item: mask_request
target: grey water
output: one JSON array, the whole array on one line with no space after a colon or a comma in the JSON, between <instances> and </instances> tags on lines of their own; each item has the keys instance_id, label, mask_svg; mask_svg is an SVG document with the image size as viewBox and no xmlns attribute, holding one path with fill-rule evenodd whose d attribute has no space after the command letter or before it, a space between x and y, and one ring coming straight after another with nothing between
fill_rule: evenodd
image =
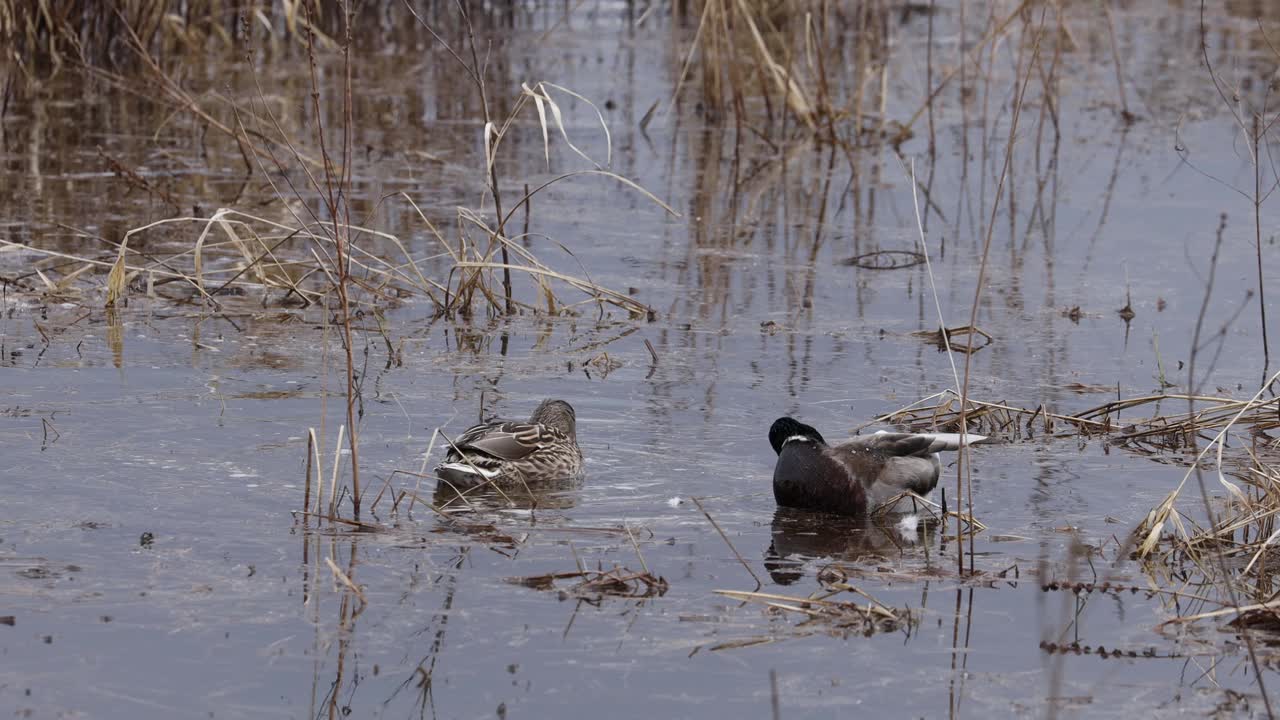
<instances>
[{"instance_id":1,"label":"grey water","mask_svg":"<svg viewBox=\"0 0 1280 720\"><path fill-rule=\"evenodd\" d=\"M807 140L769 141L708 111L695 84L669 105L697 19L620 3L585 3L566 10L519 6L484 31L501 108L510 108L522 82L551 81L597 103L611 131L612 168L674 207L677 217L609 178L574 177L534 197L525 242L550 267L629 294L655 310L650 320L584 305L576 317L440 317L426 297L404 298L385 309L394 358L372 322L357 327L362 393L360 467L367 498L388 486L363 532L302 517L308 429L317 429L328 473L344 415L342 357L329 311L251 292L212 309L168 286L111 314L102 311L103 268L77 293L40 294L12 281L47 256L26 249L0 252L5 288L0 326L0 432L7 475L0 510L0 710L18 717L532 717L592 713L621 717L814 717L840 712L893 717L1260 715L1259 688L1238 637L1222 624L1165 625L1172 601L1144 592L1076 594L1042 589L1047 582L1104 578L1146 589L1150 578L1119 551L1127 534L1183 477L1182 457L1139 454L1100 439L1011 432L971 451L973 514L987 526L973 540L975 578L956 573L957 541L929 524L918 534L777 510L770 491L769 423L791 413L838 439L874 418L955 386L966 360L914 334L947 326L968 325L989 225L993 226L975 322L993 339L969 358L971 397L1069 414L1121 396L1184 391L1197 323L1202 327L1197 392L1249 397L1264 377L1248 145L1201 62L1198 7L1138 1L1114 8L1115 49L1095 8L1066 8L1053 89L1036 88L1010 130L1030 26L1010 31L966 100L957 86L940 97L930 134L921 120L899 150L872 142L850 154ZM111 260L125 230L230 206L284 223L290 216L261 172L245 180L237 144L171 109L66 72L4 117L0 217L7 240L47 251ZM399 236L442 282L450 262L401 192L452 234L458 207L485 207L481 107L450 58L390 5L358 46L353 201L377 230ZM524 416L545 396L574 404L588 472L584 485L511 506L494 499L450 519L393 496L402 489L432 498L430 470L433 430L454 434L484 415ZM716 592L749 591L799 598L824 590L835 567L848 583L914 619L885 631L778 610ZM1214 62L1247 98L1276 61L1260 39L1280 26L1224 7L1206 16ZM893 19L886 116L907 120L926 99L927 14ZM527 109L501 150L507 198L562 172L590 167L553 136L549 171L535 114ZM290 124L309 113L306 51L285 41L263 57L258 80ZM530 577L642 565L667 583L662 593L574 593L571 578L544 590ZM189 86L265 105L237 52L190 69ZM919 250L914 205L922 187L931 265L878 271L844 263L867 252ZM934 13L935 78L959 61L961 5L941 2ZM563 95L573 141L597 159L608 150L592 109ZM138 240L161 256L192 247L202 225L174 223ZM114 175L101 152L142 169L179 207ZM1274 204L1262 203L1264 276L1274 277ZM1280 687L1273 648L1261 646L1265 682ZM1116 84L1117 55L1132 114L1126 122ZM1010 133L1016 140L1011 172L1001 170ZM532 298L535 286L517 273L517 292Z\"/></svg>"}]
</instances>

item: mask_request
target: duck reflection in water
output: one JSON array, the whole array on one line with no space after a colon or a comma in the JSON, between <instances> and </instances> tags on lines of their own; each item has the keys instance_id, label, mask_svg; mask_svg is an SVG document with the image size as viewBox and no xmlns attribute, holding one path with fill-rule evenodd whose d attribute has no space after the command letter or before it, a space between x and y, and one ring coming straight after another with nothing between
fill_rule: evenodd
<instances>
[{"instance_id":1,"label":"duck reflection in water","mask_svg":"<svg viewBox=\"0 0 1280 720\"><path fill-rule=\"evenodd\" d=\"M931 530L937 527L937 519L924 515L914 522L910 519L917 517L890 513L883 516L847 515L823 513L779 506L775 511L771 528L771 542L764 554L764 564L775 583L789 586L804 577L806 563L812 560L852 562L874 558L897 558L909 555L923 556L932 540Z\"/></svg>"},{"instance_id":2,"label":"duck reflection in water","mask_svg":"<svg viewBox=\"0 0 1280 720\"><path fill-rule=\"evenodd\" d=\"M460 512L470 509L486 511L517 510L564 510L572 508L577 504L577 491L585 484L580 476L531 483L527 486L508 487L501 489L488 485L458 487L446 481L438 481L432 499L436 508L448 512Z\"/></svg>"}]
</instances>

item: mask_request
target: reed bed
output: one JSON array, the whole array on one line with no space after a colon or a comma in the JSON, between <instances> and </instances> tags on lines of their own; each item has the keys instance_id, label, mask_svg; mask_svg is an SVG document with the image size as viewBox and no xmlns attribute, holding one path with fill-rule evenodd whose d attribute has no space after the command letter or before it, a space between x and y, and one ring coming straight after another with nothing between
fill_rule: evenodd
<instances>
[{"instance_id":1,"label":"reed bed","mask_svg":"<svg viewBox=\"0 0 1280 720\"><path fill-rule=\"evenodd\" d=\"M104 245L94 254L73 254L0 240L0 249L45 256L35 271L15 280L40 279L20 286L48 292L72 292L74 281L88 287L105 270L105 305L114 306L132 292L154 296L176 283L183 290L173 299L196 299L218 309L222 295L257 291L265 301L310 305L331 297L367 310L423 297L441 316L466 315L483 308L497 314L576 315L593 306L602 317L608 307L635 317L648 317L653 310L626 294L594 283L567 245L556 243L575 271L556 269L527 248L529 209L535 196L560 182L590 176L630 187L673 216L677 212L631 180L607 170L614 150L602 113L585 97L551 82L526 82L518 88L506 117L489 114L494 101L477 48L470 9L463 3L449 20L454 34L464 28L463 46L456 49L429 24L449 8L449 3L404 8L448 53L472 81L486 113L477 130L484 138L483 168L485 204L455 210L456 235L449 239L405 192L378 200L376 208L402 201L420 221L427 243L378 231L372 214L355 223L351 218L352 177L350 68L356 9L347 3L325 4L325 10L306 2L225 3L215 0L184 4L179 15L163 0L132 0L118 4L56 2L41 8L0 0L0 36L23 39L14 52L34 65L43 47L56 60L59 41L91 27L115 28L119 40L114 49L133 61L128 68L107 68L86 48L77 46L78 69L111 86L147 98L235 140L243 156L246 173L265 177L285 210L273 219L232 206L205 216L177 216L133 228L118 242L77 232ZM296 39L311 60L313 128L287 129L273 112L250 55L245 66L255 73L256 98L248 104L215 91L194 95L168 66L162 36L178 27L202 26L228 44L227 18L281 30ZM546 177L504 208L501 149L508 132L530 116L537 120L549 166L552 137L562 140L588 167ZM561 105L566 98L582 102L594 112L605 140L604 158L598 161L571 139ZM180 201L120 160L107 156L108 165L122 182L176 208ZM324 62L345 68L346 87L323 91L315 69ZM178 238L179 250L156 255L137 248L158 234ZM323 127L325 104L343 106L338 128ZM512 276L528 278L530 291L517 296ZM520 212L526 216L522 233L511 231ZM251 28L243 27L238 40L253 41ZM230 106L231 119L211 107Z\"/></svg>"},{"instance_id":2,"label":"reed bed","mask_svg":"<svg viewBox=\"0 0 1280 720\"><path fill-rule=\"evenodd\" d=\"M304 0L115 0L106 3L95 0L0 0L0 44L11 50L1 62L9 62L26 79L36 83L59 72L79 68L114 68L126 74L141 70L132 52L122 52L118 39L134 34L150 54L182 62L193 53L226 51L240 43L284 38L304 46L307 34L313 34L327 47L339 46L345 23L344 4ZM430 1L425 4L432 15L451 3ZM359 10L373 17L376 13L375 3ZM494 7L485 10L499 16L512 10Z\"/></svg>"},{"instance_id":3,"label":"reed bed","mask_svg":"<svg viewBox=\"0 0 1280 720\"><path fill-rule=\"evenodd\" d=\"M1237 629L1256 629L1280 633L1280 587L1276 571L1280 555L1276 518L1280 513L1280 460L1272 440L1232 449L1217 461L1215 469L1193 469L1217 479L1224 491L1212 499L1213 513L1207 521L1202 514L1191 513L1175 504L1182 484L1148 515L1135 531L1136 556L1160 586L1174 588L1191 598L1170 606L1170 625L1201 621L1225 621Z\"/></svg>"},{"instance_id":4,"label":"reed bed","mask_svg":"<svg viewBox=\"0 0 1280 720\"><path fill-rule=\"evenodd\" d=\"M264 304L311 306L335 294L338 282L332 271L335 237L342 231L356 240L352 244L353 281L363 292L356 304L366 309L395 306L417 299L428 301L440 316L466 315L483 307L498 313L506 312L499 275L505 269L527 276L534 292L527 298L512 298L517 311L543 315L579 315L588 307L602 312L612 307L631 317L647 317L653 310L630 296L551 267L518 242L486 233L482 241L461 230L455 242L447 240L404 193L398 196L418 213L440 252L432 254L413 252L403 238L365 226L275 220L224 207L208 217L185 216L166 219L129 230L122 242L92 254L76 254L30 246L0 237L0 252L27 253L39 257L19 279L35 291L53 295L74 292L85 298L97 291L102 303L114 305L132 295L206 304L217 310L230 298L252 293ZM167 238L182 234L190 238L190 247L166 252L141 249L150 234ZM459 210L459 222L470 222L484 233L484 224L472 211ZM394 249L395 255L380 255L362 246L361 239ZM506 264L495 260L498 246L508 247L516 259Z\"/></svg>"},{"instance_id":5,"label":"reed bed","mask_svg":"<svg viewBox=\"0 0 1280 720\"><path fill-rule=\"evenodd\" d=\"M898 142L904 127L889 123L886 113L890 3L878 2L841 6L818 2L773 2L766 0L704 0L694 6L698 21L693 41L685 57L675 91L675 97L697 69L702 100L714 113L713 119L728 115L735 124L748 126L764 136L786 135L789 127L800 128L847 151L865 142Z\"/></svg>"}]
</instances>

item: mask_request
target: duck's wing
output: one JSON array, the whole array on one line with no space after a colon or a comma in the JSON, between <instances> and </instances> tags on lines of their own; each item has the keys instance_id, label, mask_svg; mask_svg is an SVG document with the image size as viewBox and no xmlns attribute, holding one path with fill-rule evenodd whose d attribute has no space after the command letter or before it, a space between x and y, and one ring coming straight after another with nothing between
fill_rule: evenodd
<instances>
[{"instance_id":1,"label":"duck's wing","mask_svg":"<svg viewBox=\"0 0 1280 720\"><path fill-rule=\"evenodd\" d=\"M563 440L565 436L557 430L538 423L518 422L496 422L473 426L456 439L454 443L459 450L468 451L476 451L503 460L519 460L554 442Z\"/></svg>"}]
</instances>

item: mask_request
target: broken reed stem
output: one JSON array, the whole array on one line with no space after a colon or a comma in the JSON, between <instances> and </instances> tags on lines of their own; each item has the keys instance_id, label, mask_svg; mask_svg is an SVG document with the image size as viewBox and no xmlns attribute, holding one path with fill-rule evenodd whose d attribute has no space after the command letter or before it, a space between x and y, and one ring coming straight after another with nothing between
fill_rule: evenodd
<instances>
[{"instance_id":1,"label":"broken reed stem","mask_svg":"<svg viewBox=\"0 0 1280 720\"><path fill-rule=\"evenodd\" d=\"M331 518L336 514L336 500L339 468L341 463L341 452L344 433L346 429L346 425L340 425L338 437L336 444L332 474L330 481L330 495L328 509L328 513Z\"/></svg>"},{"instance_id":2,"label":"broken reed stem","mask_svg":"<svg viewBox=\"0 0 1280 720\"><path fill-rule=\"evenodd\" d=\"M440 427L435 427L427 450L424 456L419 472L415 473L416 477L415 486L407 512L412 512L414 502L418 501L418 494L421 488L421 481L423 477L427 477L426 472L437 438L441 436Z\"/></svg>"},{"instance_id":3,"label":"broken reed stem","mask_svg":"<svg viewBox=\"0 0 1280 720\"><path fill-rule=\"evenodd\" d=\"M689 497L717 531L733 553L739 562L747 571L756 583L758 589L764 585L754 571L735 547L721 527L712 517L704 507L698 497Z\"/></svg>"},{"instance_id":4,"label":"broken reed stem","mask_svg":"<svg viewBox=\"0 0 1280 720\"><path fill-rule=\"evenodd\" d=\"M369 532L384 532L388 530L387 526L381 525L380 524L354 520L340 517L327 518L325 515L313 513L306 511L290 511L291 515L313 516L320 520L329 520L334 523L345 525L363 530Z\"/></svg>"},{"instance_id":5,"label":"broken reed stem","mask_svg":"<svg viewBox=\"0 0 1280 720\"><path fill-rule=\"evenodd\" d=\"M388 475L387 477L373 501L370 505L370 513L376 513L376 509L378 504L388 488L390 487L392 476ZM394 489L393 491L393 498L394 496Z\"/></svg>"},{"instance_id":6,"label":"broken reed stem","mask_svg":"<svg viewBox=\"0 0 1280 720\"><path fill-rule=\"evenodd\" d=\"M313 464L312 458L316 440L313 429L308 433L308 443L306 451L306 456L304 474L304 500L303 509L306 510L310 509L310 502L312 490L312 485L311 476ZM307 525L307 520L304 516L304 525Z\"/></svg>"},{"instance_id":7,"label":"broken reed stem","mask_svg":"<svg viewBox=\"0 0 1280 720\"><path fill-rule=\"evenodd\" d=\"M308 460L308 467L314 467L316 487L316 502L314 511L318 516L321 512L323 499L323 472L321 462L320 449L315 428L308 428L308 444L310 456ZM309 503L304 506L304 510L312 511Z\"/></svg>"},{"instance_id":8,"label":"broken reed stem","mask_svg":"<svg viewBox=\"0 0 1280 720\"><path fill-rule=\"evenodd\" d=\"M624 521L624 529L637 555L643 571L647 575L651 575L651 574L644 557L628 525Z\"/></svg>"},{"instance_id":9,"label":"broken reed stem","mask_svg":"<svg viewBox=\"0 0 1280 720\"><path fill-rule=\"evenodd\" d=\"M362 605L367 605L367 600L361 588L354 583L350 578L329 556L325 556L325 561L336 579L342 584L352 591L359 599Z\"/></svg>"},{"instance_id":10,"label":"broken reed stem","mask_svg":"<svg viewBox=\"0 0 1280 720\"><path fill-rule=\"evenodd\" d=\"M891 615L894 614L892 608L865 591L850 584L843 582L831 584L831 587L836 589L854 593L863 597L885 612Z\"/></svg>"},{"instance_id":11,"label":"broken reed stem","mask_svg":"<svg viewBox=\"0 0 1280 720\"><path fill-rule=\"evenodd\" d=\"M579 572L584 576L587 572L586 566L579 555L573 542L570 539L567 543Z\"/></svg>"},{"instance_id":12,"label":"broken reed stem","mask_svg":"<svg viewBox=\"0 0 1280 720\"><path fill-rule=\"evenodd\" d=\"M644 344L651 356L652 364L656 366L659 362L659 356L653 345L648 338L643 338Z\"/></svg>"},{"instance_id":13,"label":"broken reed stem","mask_svg":"<svg viewBox=\"0 0 1280 720\"><path fill-rule=\"evenodd\" d=\"M348 266L343 257L342 240L339 238L338 262L341 269L339 277L339 297L342 310L342 331L344 336L346 375L346 407L347 423L351 429L348 436L351 461L352 495L353 514L356 519L360 518L361 500L358 455L358 437L355 410L358 390L355 379L355 362L353 353L350 306L347 286L350 280Z\"/></svg>"}]
</instances>

